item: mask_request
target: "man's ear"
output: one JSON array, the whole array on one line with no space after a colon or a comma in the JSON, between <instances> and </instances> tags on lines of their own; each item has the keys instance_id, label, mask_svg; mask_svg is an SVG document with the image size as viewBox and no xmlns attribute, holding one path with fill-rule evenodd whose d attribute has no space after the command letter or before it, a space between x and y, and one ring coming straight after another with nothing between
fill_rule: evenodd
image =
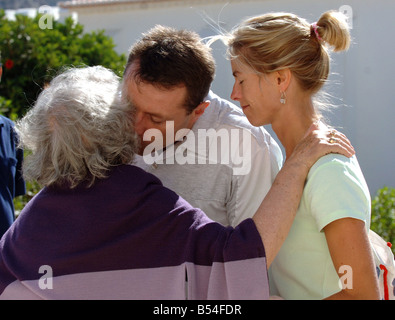
<instances>
[{"instance_id":1,"label":"man's ear","mask_svg":"<svg viewBox=\"0 0 395 320\"><path fill-rule=\"evenodd\" d=\"M196 122L199 118L204 112L206 108L210 105L210 101L208 100L199 104L192 112L189 116L188 128L191 129Z\"/></svg>"},{"instance_id":2,"label":"man's ear","mask_svg":"<svg viewBox=\"0 0 395 320\"><path fill-rule=\"evenodd\" d=\"M194 116L195 120L195 121L205 112L206 108L210 105L210 101L208 100L206 100L198 105L193 111Z\"/></svg>"}]
</instances>

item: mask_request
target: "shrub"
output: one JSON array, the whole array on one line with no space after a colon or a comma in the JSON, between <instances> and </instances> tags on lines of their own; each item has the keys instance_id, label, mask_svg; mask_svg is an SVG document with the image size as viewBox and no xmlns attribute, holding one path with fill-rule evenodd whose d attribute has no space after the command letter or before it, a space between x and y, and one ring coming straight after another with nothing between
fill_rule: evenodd
<instances>
[{"instance_id":1,"label":"shrub","mask_svg":"<svg viewBox=\"0 0 395 320\"><path fill-rule=\"evenodd\" d=\"M41 186L36 182L34 182L26 181L26 194L22 196L19 196L14 199L15 216L18 217L20 213L27 203L41 190Z\"/></svg>"},{"instance_id":2,"label":"shrub","mask_svg":"<svg viewBox=\"0 0 395 320\"><path fill-rule=\"evenodd\" d=\"M372 214L371 229L381 236L384 240L393 243L392 250L395 254L395 188L384 187L381 189L379 189L376 195L372 200Z\"/></svg>"},{"instance_id":3,"label":"shrub","mask_svg":"<svg viewBox=\"0 0 395 320\"><path fill-rule=\"evenodd\" d=\"M0 9L0 45L3 67L3 76L0 85L0 96L4 97L0 102L0 112L14 120L24 115L28 108L33 105L39 93L64 66L101 65L108 68L121 75L126 61L125 55L120 55L114 50L115 46L112 39L104 34L104 30L84 34L83 26L77 23L70 17L63 23L53 20L52 29L40 29L39 20L42 15L32 18L22 15L16 15L16 21L6 19L4 11Z\"/></svg>"}]
</instances>

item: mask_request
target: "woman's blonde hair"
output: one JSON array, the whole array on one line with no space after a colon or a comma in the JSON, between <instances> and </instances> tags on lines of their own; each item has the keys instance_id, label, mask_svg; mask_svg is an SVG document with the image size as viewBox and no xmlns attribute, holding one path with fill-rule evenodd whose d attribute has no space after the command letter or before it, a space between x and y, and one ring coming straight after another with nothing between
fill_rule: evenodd
<instances>
[{"instance_id":1,"label":"woman's blonde hair","mask_svg":"<svg viewBox=\"0 0 395 320\"><path fill-rule=\"evenodd\" d=\"M319 91L328 78L330 59L327 44L335 51L347 50L350 43L349 31L345 16L339 12L329 11L324 13L316 23L316 27L305 20L291 13L271 13L250 18L244 21L233 30L227 40L230 58L233 59L238 58L260 73L268 73L288 68L291 70L303 89L309 91L313 94Z\"/></svg>"},{"instance_id":2,"label":"woman's blonde hair","mask_svg":"<svg viewBox=\"0 0 395 320\"><path fill-rule=\"evenodd\" d=\"M136 150L137 140L134 133L132 111L130 105L121 101L119 91L120 79L112 71L99 66L94 67L72 68L55 77L47 88L43 90L34 106L23 119L17 122L17 127L22 147L31 151L23 166L25 179L38 181L42 186L61 185L73 188L82 183L91 186L97 178L105 178L112 167L118 165L132 162Z\"/></svg>"}]
</instances>

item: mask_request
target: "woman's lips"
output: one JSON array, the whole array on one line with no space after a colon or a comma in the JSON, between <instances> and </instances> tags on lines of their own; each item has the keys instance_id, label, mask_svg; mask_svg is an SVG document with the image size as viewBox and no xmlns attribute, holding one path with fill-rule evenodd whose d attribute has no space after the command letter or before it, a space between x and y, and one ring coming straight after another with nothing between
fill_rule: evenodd
<instances>
[{"instance_id":1,"label":"woman's lips","mask_svg":"<svg viewBox=\"0 0 395 320\"><path fill-rule=\"evenodd\" d=\"M241 107L243 111L250 106L248 105L244 105L246 106L241 106Z\"/></svg>"}]
</instances>

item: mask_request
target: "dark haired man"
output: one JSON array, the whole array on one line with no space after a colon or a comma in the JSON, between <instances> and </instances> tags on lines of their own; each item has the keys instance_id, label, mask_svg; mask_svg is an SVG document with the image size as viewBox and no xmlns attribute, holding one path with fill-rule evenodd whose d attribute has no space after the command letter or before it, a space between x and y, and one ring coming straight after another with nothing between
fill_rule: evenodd
<instances>
[{"instance_id":1,"label":"dark haired man","mask_svg":"<svg viewBox=\"0 0 395 320\"><path fill-rule=\"evenodd\" d=\"M123 95L134 107L136 111L135 129L140 138L141 145L140 154L145 156L138 159L137 164L160 179L165 186L175 191L194 206L200 208L212 219L224 225L235 226L255 212L269 189L282 164L282 155L278 145L264 128L253 127L239 108L209 91L215 72L215 62L209 47L204 44L195 32L156 25L131 47L127 64L124 72Z\"/></svg>"}]
</instances>

